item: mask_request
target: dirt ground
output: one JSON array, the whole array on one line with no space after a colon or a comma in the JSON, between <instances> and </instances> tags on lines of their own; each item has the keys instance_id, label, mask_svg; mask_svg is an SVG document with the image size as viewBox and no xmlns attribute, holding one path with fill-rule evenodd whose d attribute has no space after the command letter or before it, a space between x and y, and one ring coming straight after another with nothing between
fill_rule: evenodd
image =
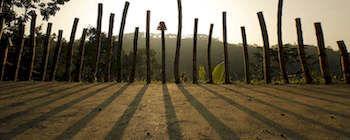
<instances>
[{"instance_id":1,"label":"dirt ground","mask_svg":"<svg viewBox=\"0 0 350 140\"><path fill-rule=\"evenodd\" d=\"M245 85L241 84L225 85L209 85L203 84L199 85L185 84L178 85L170 83L165 85L154 83L149 85L139 82L130 84L126 83L71 83L49 82L45 83L39 82L0 82L0 140L14 139L27 140L43 140L54 139L58 140L71 139L83 140L116 139L153 139L158 140L171 139L175 140L182 139L244 139L249 140L253 139L260 140L306 139L325 140L333 139L338 140L350 140L350 85Z\"/></svg>"}]
</instances>

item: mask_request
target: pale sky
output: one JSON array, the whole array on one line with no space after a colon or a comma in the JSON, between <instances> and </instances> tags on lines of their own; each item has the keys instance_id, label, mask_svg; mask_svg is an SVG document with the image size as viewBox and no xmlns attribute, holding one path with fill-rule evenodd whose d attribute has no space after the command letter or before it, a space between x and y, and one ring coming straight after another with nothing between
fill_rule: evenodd
<instances>
[{"instance_id":1,"label":"pale sky","mask_svg":"<svg viewBox=\"0 0 350 140\"><path fill-rule=\"evenodd\" d=\"M277 8L277 4L278 0L183 0L183 14L184 18L183 25L183 33L184 37L193 35L193 22L194 18L199 18L199 33L208 35L210 23L214 23L214 37L222 39L222 12L227 10L228 20L228 38L230 43L241 43L240 26L246 26L248 39L249 44L255 44L262 45L262 39L258 19L256 13L263 10L267 24L270 38L270 44L277 44L276 22ZM350 20L349 16L350 12L350 0L285 0L283 21L284 37L284 43L296 43L295 17L300 17L302 20L305 40L305 44L316 44L316 39L313 22L322 22L327 46L330 45L337 49L336 40L345 40L350 49ZM103 19L103 31L107 32L108 28L109 14L116 13L114 35L119 34L119 26L125 1L123 0L72 0L64 5L57 15L49 20L54 23L52 31L57 33L58 29L63 29L65 37L68 38L75 17L80 18L77 37L80 38L82 29L90 25L96 26L97 10L98 3L103 3L104 8ZM146 10L151 10L151 33L160 33L155 29L160 21L165 21L168 27L167 33L177 33L177 0L129 0L130 5L125 32L129 33L133 32L136 26L140 27L141 32L145 32Z\"/></svg>"}]
</instances>

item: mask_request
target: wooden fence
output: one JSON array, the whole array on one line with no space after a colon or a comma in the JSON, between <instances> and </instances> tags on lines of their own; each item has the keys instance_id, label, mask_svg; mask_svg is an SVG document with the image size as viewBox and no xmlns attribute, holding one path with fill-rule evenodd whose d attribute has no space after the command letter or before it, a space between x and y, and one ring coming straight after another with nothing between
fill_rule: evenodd
<instances>
[{"instance_id":1,"label":"wooden fence","mask_svg":"<svg viewBox=\"0 0 350 140\"><path fill-rule=\"evenodd\" d=\"M17 44L18 49L16 63L13 64L8 61L8 53L9 45L3 45L2 60L1 80L3 80L11 74L13 81L26 80L33 80L33 74L40 75L41 81L55 81L59 60L62 55L62 39L63 30L58 31L57 41L54 47L54 53L50 54L50 47L52 29L53 23L48 23L47 29L43 43L44 49L43 54L42 65L39 71L34 71L35 62L35 56L40 55L35 52L37 46L35 32L37 15L31 14L30 32L28 41L25 41L25 26L22 22L18 27L19 37ZM116 57L116 82L122 82L122 59L121 55L123 48L123 40L124 30L127 18L128 10L130 3L126 1L122 16L116 51L114 55L113 40L114 19L115 14L111 13L109 22L108 41L108 58L107 75L98 75L99 68L102 38L101 34L103 7L101 3L98 6L98 12L96 32L96 42L95 40L96 51L95 64L93 68L93 76L96 81L103 79L108 79L104 81L113 81L111 73L113 73L112 68L114 57ZM79 21L79 17L74 19L69 42L67 47L68 51L66 55L67 61L65 72L65 80L70 82L75 81L83 81L82 77L85 59L85 41L87 34L87 28L83 29L82 36L79 43L78 74L78 78L73 80L72 73L74 43ZM263 70L265 83L268 84L272 82L271 77L271 65L270 63L271 53L269 37L264 17L263 12L258 12L257 14L260 24L263 41ZM326 84L332 84L332 77L330 73L321 23L318 22L314 24L316 33L320 68L323 77ZM308 66L305 55L302 26L300 17L295 20L298 39L298 55L305 83L309 84L313 83L313 79L310 68ZM281 76L287 85L289 82L288 73L285 65L282 34L282 16L283 0L280 0L278 6L278 21L277 25L278 47L278 56ZM179 20L174 66L174 75L176 83L180 83L179 68L182 28L182 7L181 0L177 0L178 4L178 22ZM230 65L228 61L229 56L228 52L227 33L227 12L222 12L223 36L224 61L225 69L225 84L231 84L229 71ZM337 41L340 50L342 70L343 76L346 83L350 84L349 54L346 48L344 41ZM150 31L151 11L147 11L146 20L146 43L147 83L151 83L150 44ZM242 42L245 70L245 80L247 84L251 83L249 68L248 44L245 27L241 26ZM193 53L193 83L198 84L197 51L197 33L199 20L196 18L194 22ZM208 64L207 68L208 74L208 83L213 83L211 59L211 53L212 33L214 28L214 24L210 24L207 53L208 57ZM132 67L128 82L134 82L136 67L136 60L138 45L138 37L139 29L137 26L135 30ZM165 61L165 23L161 22L158 29L162 31L162 82L166 84ZM30 50L30 60L24 60L24 48L26 42ZM15 66L15 72L9 74L6 70L8 65ZM54 59L49 68L48 59L50 55L52 55ZM19 72L24 70L24 75ZM1 26L1 34L3 32Z\"/></svg>"}]
</instances>

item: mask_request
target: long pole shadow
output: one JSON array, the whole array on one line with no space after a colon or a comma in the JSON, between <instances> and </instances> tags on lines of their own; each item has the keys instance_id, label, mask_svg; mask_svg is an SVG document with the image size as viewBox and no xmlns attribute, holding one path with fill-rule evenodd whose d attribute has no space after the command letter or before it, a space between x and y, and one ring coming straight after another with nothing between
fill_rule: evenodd
<instances>
[{"instance_id":1,"label":"long pole shadow","mask_svg":"<svg viewBox=\"0 0 350 140\"><path fill-rule=\"evenodd\" d=\"M350 115L345 114L329 110L325 109L322 108L317 106L306 104L302 102L298 101L283 97L275 95L265 91L261 91L250 88L248 88L242 87L244 88L251 91L269 96L282 100L287 101L287 102L301 105L311 108L314 110L322 112L329 114L332 114L346 118L350 118ZM231 89L233 88L228 88L223 86L220 86L228 90L239 92L236 90Z\"/></svg>"},{"instance_id":2,"label":"long pole shadow","mask_svg":"<svg viewBox=\"0 0 350 140\"><path fill-rule=\"evenodd\" d=\"M11 95L3 97L0 98L0 100L3 100L10 99L18 97L27 95L36 93L42 91L46 90L52 87L57 86L55 84L51 83L49 84L35 88L34 88L30 90L26 90L28 91L24 90L24 91L22 90L24 92L18 92L18 94Z\"/></svg>"},{"instance_id":3,"label":"long pole shadow","mask_svg":"<svg viewBox=\"0 0 350 140\"><path fill-rule=\"evenodd\" d=\"M25 115L30 112L38 108L46 106L52 103L61 99L63 99L72 95L76 93L79 93L96 87L101 84L96 84L94 85L88 86L81 89L76 90L78 91L73 91L62 94L62 96L59 96L46 101L31 107L23 111L18 112L10 114L2 118L0 118L0 122L5 123L5 122L9 122L21 116Z\"/></svg>"},{"instance_id":4,"label":"long pole shadow","mask_svg":"<svg viewBox=\"0 0 350 140\"><path fill-rule=\"evenodd\" d=\"M290 87L289 85L289 88L295 88L299 90L303 90L308 92L312 92L316 94L320 94L332 96L337 97L343 98L350 99L350 94L345 95L343 94L337 94L329 93L322 90L326 90L324 89L315 90L311 88L299 87ZM333 91L336 92L344 93L344 91ZM283 88L277 87L275 88L281 89ZM331 89L325 89L328 91ZM348 91L349 93L350 91L350 90ZM288 91L290 91L289 89Z\"/></svg>"},{"instance_id":5,"label":"long pole shadow","mask_svg":"<svg viewBox=\"0 0 350 140\"><path fill-rule=\"evenodd\" d=\"M284 112L309 123L320 126L325 129L329 131L335 132L339 134L343 135L349 138L350 138L350 133L345 131L341 129L335 128L333 127L322 123L305 117L296 113L290 111L282 108L273 104L266 102L263 101L253 97L245 94L236 90L222 86L221 87L232 92L233 93L238 94L245 97L250 98L254 98L254 102L255 100L256 102L264 105L269 106L273 108L282 112ZM277 95L276 99L278 97Z\"/></svg>"},{"instance_id":6,"label":"long pole shadow","mask_svg":"<svg viewBox=\"0 0 350 140\"><path fill-rule=\"evenodd\" d=\"M306 139L305 137L290 129L286 128L279 124L267 118L261 114L258 113L246 107L239 104L233 100L227 97L222 95L215 91L210 89L209 88L202 85L197 85L201 88L207 91L212 94L228 103L233 106L248 114L266 125L273 128L283 134L292 139Z\"/></svg>"},{"instance_id":7,"label":"long pole shadow","mask_svg":"<svg viewBox=\"0 0 350 140\"><path fill-rule=\"evenodd\" d=\"M171 99L168 88L167 84L163 84L163 96L165 107L166 118L167 124L167 128L169 135L169 139L172 140L179 140L183 139L182 132L181 128L180 127L179 121L177 117L176 112Z\"/></svg>"},{"instance_id":8,"label":"long pole shadow","mask_svg":"<svg viewBox=\"0 0 350 140\"><path fill-rule=\"evenodd\" d=\"M293 90L284 89L277 87L272 88L270 87L263 87L271 90L272 89L279 91L288 93L299 96L302 96L315 99L328 102L330 103L334 103L339 104L345 106L350 106L350 104L346 103L333 100L322 98L309 95L310 94L305 94L305 92L310 92L308 91L303 92L291 91Z\"/></svg>"},{"instance_id":9,"label":"long pole shadow","mask_svg":"<svg viewBox=\"0 0 350 140\"><path fill-rule=\"evenodd\" d=\"M123 114L119 119L114 125L110 132L109 132L105 138L107 140L117 140L122 139L123 134L130 121L135 113L145 93L149 86L148 84L141 89L134 99L129 105L127 109L125 110Z\"/></svg>"},{"instance_id":10,"label":"long pole shadow","mask_svg":"<svg viewBox=\"0 0 350 140\"><path fill-rule=\"evenodd\" d=\"M350 88L340 87L338 88L340 89L334 89L334 86L332 89L332 85L326 85L326 87L318 87L314 85L308 87L294 86L290 85L289 87L298 89L303 90L305 90L313 92L318 94L322 94L334 96L346 98L350 98L350 95L348 94L340 94L343 93L348 93L350 90ZM350 86L346 85L349 87L350 87ZM325 91L329 91L327 92ZM329 92L330 91L330 94Z\"/></svg>"},{"instance_id":11,"label":"long pole shadow","mask_svg":"<svg viewBox=\"0 0 350 140\"><path fill-rule=\"evenodd\" d=\"M186 98L189 103L202 115L202 117L206 119L206 120L210 125L210 126L214 128L221 138L221 139L228 140L236 140L240 139L238 135L232 130L217 118L216 118L214 114L213 114L189 92L182 84L178 84L177 86Z\"/></svg>"},{"instance_id":12,"label":"long pole shadow","mask_svg":"<svg viewBox=\"0 0 350 140\"><path fill-rule=\"evenodd\" d=\"M7 96L11 94L15 94L22 91L33 90L37 89L35 88L41 88L39 87L46 86L51 84L53 83L40 83L36 84L33 84L21 86L15 86L7 89L1 88L0 89L4 91L0 93L0 96L3 97Z\"/></svg>"},{"instance_id":13,"label":"long pole shadow","mask_svg":"<svg viewBox=\"0 0 350 140\"><path fill-rule=\"evenodd\" d=\"M103 110L107 107L116 99L121 95L123 94L126 89L130 86L130 84L126 84L117 91L111 96L107 99L103 101L103 102L93 109L86 115L81 119L73 125L71 126L58 136L55 138L56 140L71 139L83 128L99 114L100 114L101 110Z\"/></svg>"},{"instance_id":14,"label":"long pole shadow","mask_svg":"<svg viewBox=\"0 0 350 140\"><path fill-rule=\"evenodd\" d=\"M66 91L72 89L76 88L82 85L83 84L78 84L68 87L64 87L52 92L36 97L29 98L25 100L18 102L17 102L7 105L0 107L0 112L11 109L14 107L18 107L19 106L24 105L29 102L37 100L42 99L58 94Z\"/></svg>"},{"instance_id":15,"label":"long pole shadow","mask_svg":"<svg viewBox=\"0 0 350 140\"><path fill-rule=\"evenodd\" d=\"M1 89L4 88L19 87L27 86L28 85L32 85L32 83L24 82L25 81L21 82L8 82L0 84L0 87Z\"/></svg>"},{"instance_id":16,"label":"long pole shadow","mask_svg":"<svg viewBox=\"0 0 350 140\"><path fill-rule=\"evenodd\" d=\"M115 85L114 84L111 84L104 86L86 94L83 96L79 98L62 105L53 109L48 112L41 115L30 121L20 125L13 129L9 132L8 133L0 134L0 137L6 139L12 139L16 136L20 134L21 134L27 130L36 126L41 122L42 122L55 115L71 107L76 104L80 103L80 102L89 98L111 87Z\"/></svg>"}]
</instances>

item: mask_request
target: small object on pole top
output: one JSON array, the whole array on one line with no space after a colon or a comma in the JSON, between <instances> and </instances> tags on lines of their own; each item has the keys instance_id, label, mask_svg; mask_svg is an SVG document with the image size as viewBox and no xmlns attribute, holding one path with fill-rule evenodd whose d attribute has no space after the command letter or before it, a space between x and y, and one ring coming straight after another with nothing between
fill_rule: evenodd
<instances>
[{"instance_id":1,"label":"small object on pole top","mask_svg":"<svg viewBox=\"0 0 350 140\"><path fill-rule=\"evenodd\" d=\"M167 28L164 21L161 21L159 24L158 28L156 29L159 30L167 30Z\"/></svg>"}]
</instances>

